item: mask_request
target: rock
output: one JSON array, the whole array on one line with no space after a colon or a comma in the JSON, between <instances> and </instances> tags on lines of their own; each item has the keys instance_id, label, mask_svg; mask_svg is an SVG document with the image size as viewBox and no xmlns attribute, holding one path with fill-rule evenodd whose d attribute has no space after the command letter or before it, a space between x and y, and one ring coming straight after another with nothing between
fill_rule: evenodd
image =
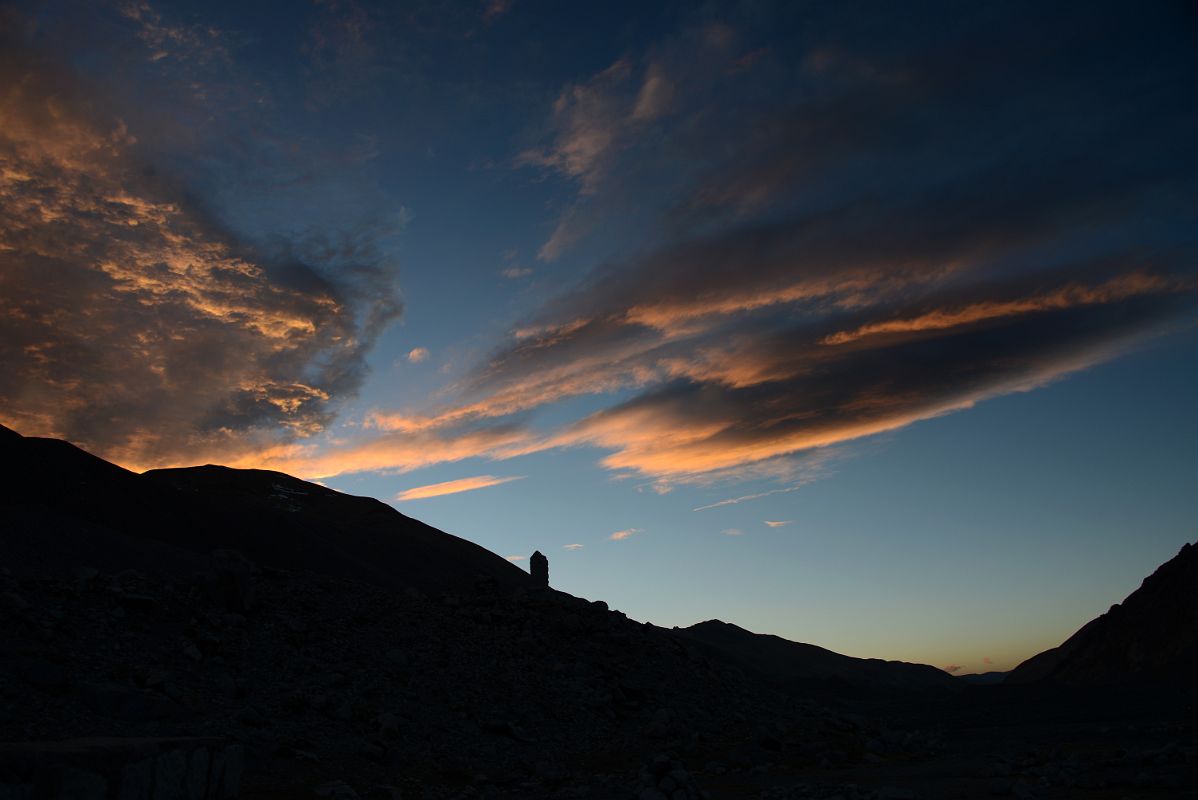
<instances>
[{"instance_id":1,"label":"rock","mask_svg":"<svg viewBox=\"0 0 1198 800\"><path fill-rule=\"evenodd\" d=\"M257 568L255 564L238 551L228 549L214 550L211 555L213 568L213 573L204 577L210 599L223 606L230 611L242 613L247 612L253 608L256 598L254 579Z\"/></svg>"},{"instance_id":2,"label":"rock","mask_svg":"<svg viewBox=\"0 0 1198 800\"><path fill-rule=\"evenodd\" d=\"M75 800L229 800L238 795L240 779L240 748L226 745L217 739L133 739L110 738L7 744L0 745L0 798L7 800L28 800L33 794L22 791L21 786L38 786L38 796Z\"/></svg>"},{"instance_id":3,"label":"rock","mask_svg":"<svg viewBox=\"0 0 1198 800\"><path fill-rule=\"evenodd\" d=\"M385 757L387 751L385 747L375 742L361 741L358 747L359 754L370 761L381 762Z\"/></svg>"},{"instance_id":4,"label":"rock","mask_svg":"<svg viewBox=\"0 0 1198 800\"><path fill-rule=\"evenodd\" d=\"M114 683L100 683L86 682L78 685L72 694L80 704L102 718L132 722L139 722L168 719L178 714L178 707L171 701L157 693Z\"/></svg>"},{"instance_id":5,"label":"rock","mask_svg":"<svg viewBox=\"0 0 1198 800\"><path fill-rule=\"evenodd\" d=\"M317 797L326 798L333 800L359 800L359 796L353 788L343 781L338 780L314 786L313 791Z\"/></svg>"},{"instance_id":6,"label":"rock","mask_svg":"<svg viewBox=\"0 0 1198 800\"><path fill-rule=\"evenodd\" d=\"M213 678L213 683L221 696L226 699L237 699L239 695L239 688L236 680L231 673L222 670L216 673Z\"/></svg>"},{"instance_id":7,"label":"rock","mask_svg":"<svg viewBox=\"0 0 1198 800\"><path fill-rule=\"evenodd\" d=\"M206 800L209 775L209 752L203 748L193 750L187 760L187 771L185 780L186 796L187 800Z\"/></svg>"},{"instance_id":8,"label":"rock","mask_svg":"<svg viewBox=\"0 0 1198 800\"><path fill-rule=\"evenodd\" d=\"M96 568L89 566L78 566L72 569L71 574L80 584L87 584L94 580L98 577L99 572Z\"/></svg>"},{"instance_id":9,"label":"rock","mask_svg":"<svg viewBox=\"0 0 1198 800\"><path fill-rule=\"evenodd\" d=\"M990 781L987 788L990 795L995 796L1007 796L1011 794L1013 783L1010 779L1003 777L996 777Z\"/></svg>"},{"instance_id":10,"label":"rock","mask_svg":"<svg viewBox=\"0 0 1198 800\"><path fill-rule=\"evenodd\" d=\"M7 609L17 612L23 612L29 608L29 603L20 595L14 591L9 591L2 595L3 604Z\"/></svg>"},{"instance_id":11,"label":"rock","mask_svg":"<svg viewBox=\"0 0 1198 800\"><path fill-rule=\"evenodd\" d=\"M239 723L247 727L256 728L263 728L267 726L268 722L267 718L253 706L247 706L238 714L237 719Z\"/></svg>"},{"instance_id":12,"label":"rock","mask_svg":"<svg viewBox=\"0 0 1198 800\"><path fill-rule=\"evenodd\" d=\"M530 572L533 586L539 588L549 588L549 576L548 559L540 551L536 551L530 558L529 562L530 566Z\"/></svg>"},{"instance_id":13,"label":"rock","mask_svg":"<svg viewBox=\"0 0 1198 800\"><path fill-rule=\"evenodd\" d=\"M649 725L646 730L647 735L657 738L663 738L669 735L674 726L675 719L673 710L666 708L662 708L655 713Z\"/></svg>"},{"instance_id":14,"label":"rock","mask_svg":"<svg viewBox=\"0 0 1198 800\"><path fill-rule=\"evenodd\" d=\"M641 797L649 796L670 799L679 798L683 800L691 800L702 796L691 776L682 764L666 755L656 755L641 773Z\"/></svg>"},{"instance_id":15,"label":"rock","mask_svg":"<svg viewBox=\"0 0 1198 800\"><path fill-rule=\"evenodd\" d=\"M394 738L398 736L399 732L399 722L398 718L395 714L388 712L384 712L379 714L376 720L376 726L380 735L386 738Z\"/></svg>"},{"instance_id":16,"label":"rock","mask_svg":"<svg viewBox=\"0 0 1198 800\"><path fill-rule=\"evenodd\" d=\"M53 695L63 694L70 690L71 684L70 675L64 667L56 663L39 659L29 659L19 664L18 674L30 686L40 691Z\"/></svg>"},{"instance_id":17,"label":"rock","mask_svg":"<svg viewBox=\"0 0 1198 800\"><path fill-rule=\"evenodd\" d=\"M908 789L889 786L885 786L877 790L876 794L877 800L915 800L917 796L915 792Z\"/></svg>"},{"instance_id":18,"label":"rock","mask_svg":"<svg viewBox=\"0 0 1198 800\"><path fill-rule=\"evenodd\" d=\"M1017 779L1011 787L1011 794L1015 797L1021 800L1031 800L1035 795L1032 786L1022 779Z\"/></svg>"}]
</instances>

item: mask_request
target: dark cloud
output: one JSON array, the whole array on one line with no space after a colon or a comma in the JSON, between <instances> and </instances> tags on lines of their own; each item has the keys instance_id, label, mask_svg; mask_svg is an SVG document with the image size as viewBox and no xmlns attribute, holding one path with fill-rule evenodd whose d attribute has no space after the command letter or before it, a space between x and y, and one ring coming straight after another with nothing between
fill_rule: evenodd
<instances>
[{"instance_id":1,"label":"dark cloud","mask_svg":"<svg viewBox=\"0 0 1198 800\"><path fill-rule=\"evenodd\" d=\"M558 170L581 194L562 221L576 232L605 198L670 189L645 253L601 267L575 291L554 301L460 387L464 402L425 417L379 414L391 430L452 432L578 395L641 392L525 447L593 445L612 451L602 463L668 483L717 476L759 475L773 461L961 409L1003 393L1027 390L1116 355L1176 319L1192 319L1198 237L1191 192L1198 183L1198 115L1189 97L1198 69L1183 32L1192 22L1180 8L1162 6L1143 16L1100 3L1078 17L1066 9L1011 5L974 11L931 4L920 15L892 4L811 20L771 7L774 32L707 21L638 57L629 55L589 80L567 85L552 110L550 143L524 160ZM672 182L655 179L675 167ZM702 62L689 76L682 65Z\"/></svg>"},{"instance_id":2,"label":"dark cloud","mask_svg":"<svg viewBox=\"0 0 1198 800\"><path fill-rule=\"evenodd\" d=\"M277 248L274 255L249 246L205 215L183 189L141 159L136 132L99 110L75 76L15 46L6 46L0 61L0 77L7 87L0 116L0 307L0 418L23 433L61 436L129 465L146 466L199 459L227 459L317 433L329 423L340 399L355 391L364 377L364 355L386 323L400 313L391 273L369 260L368 248L328 245L342 254L335 271Z\"/></svg>"}]
</instances>

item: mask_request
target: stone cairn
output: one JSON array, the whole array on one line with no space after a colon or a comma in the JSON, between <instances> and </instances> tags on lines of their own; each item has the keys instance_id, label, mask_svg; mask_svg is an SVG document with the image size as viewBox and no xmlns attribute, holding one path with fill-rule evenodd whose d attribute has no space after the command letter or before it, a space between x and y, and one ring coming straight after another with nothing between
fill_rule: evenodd
<instances>
[{"instance_id":1,"label":"stone cairn","mask_svg":"<svg viewBox=\"0 0 1198 800\"><path fill-rule=\"evenodd\" d=\"M549 582L548 559L540 551L536 551L530 558L530 571L534 586L540 588L548 588Z\"/></svg>"}]
</instances>

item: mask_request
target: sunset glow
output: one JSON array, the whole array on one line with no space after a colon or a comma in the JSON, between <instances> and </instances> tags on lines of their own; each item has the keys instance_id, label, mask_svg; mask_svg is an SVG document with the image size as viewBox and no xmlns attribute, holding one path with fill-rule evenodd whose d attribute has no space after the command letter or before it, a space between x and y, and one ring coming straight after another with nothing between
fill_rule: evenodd
<instances>
[{"instance_id":1,"label":"sunset glow","mask_svg":"<svg viewBox=\"0 0 1198 800\"><path fill-rule=\"evenodd\" d=\"M1192 16L1165 4L1142 10L1009 5L909 13L902 4L597 4L341 2L267 6L148 3L14 3L0 19L0 423L28 436L61 438L134 471L208 464L276 471L373 498L521 564L537 549L554 559L554 584L669 627L715 617L863 657L919 660L955 673L1005 669L1070 633L1083 608L1106 609L1193 535L1198 237Z\"/></svg>"}]
</instances>

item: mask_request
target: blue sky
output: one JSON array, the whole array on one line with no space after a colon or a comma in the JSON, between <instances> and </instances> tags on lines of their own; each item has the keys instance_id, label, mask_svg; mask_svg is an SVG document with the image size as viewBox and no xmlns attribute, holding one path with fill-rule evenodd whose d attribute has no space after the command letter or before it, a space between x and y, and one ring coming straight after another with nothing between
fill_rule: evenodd
<instances>
[{"instance_id":1,"label":"blue sky","mask_svg":"<svg viewBox=\"0 0 1198 800\"><path fill-rule=\"evenodd\" d=\"M402 511L511 557L547 552L555 585L667 626L715 617L855 655L907 659L970 670L1003 669L1058 641L1124 595L1194 534L1194 257L1198 244L1194 16L1181 2L1132 11L1114 4L1054 5L724 3L570 4L511 2L377 4L330 0L305 4L32 2L7 5L0 19L4 58L0 267L0 421L28 435L58 435L134 469L212 462L278 469L391 502Z\"/></svg>"}]
</instances>

